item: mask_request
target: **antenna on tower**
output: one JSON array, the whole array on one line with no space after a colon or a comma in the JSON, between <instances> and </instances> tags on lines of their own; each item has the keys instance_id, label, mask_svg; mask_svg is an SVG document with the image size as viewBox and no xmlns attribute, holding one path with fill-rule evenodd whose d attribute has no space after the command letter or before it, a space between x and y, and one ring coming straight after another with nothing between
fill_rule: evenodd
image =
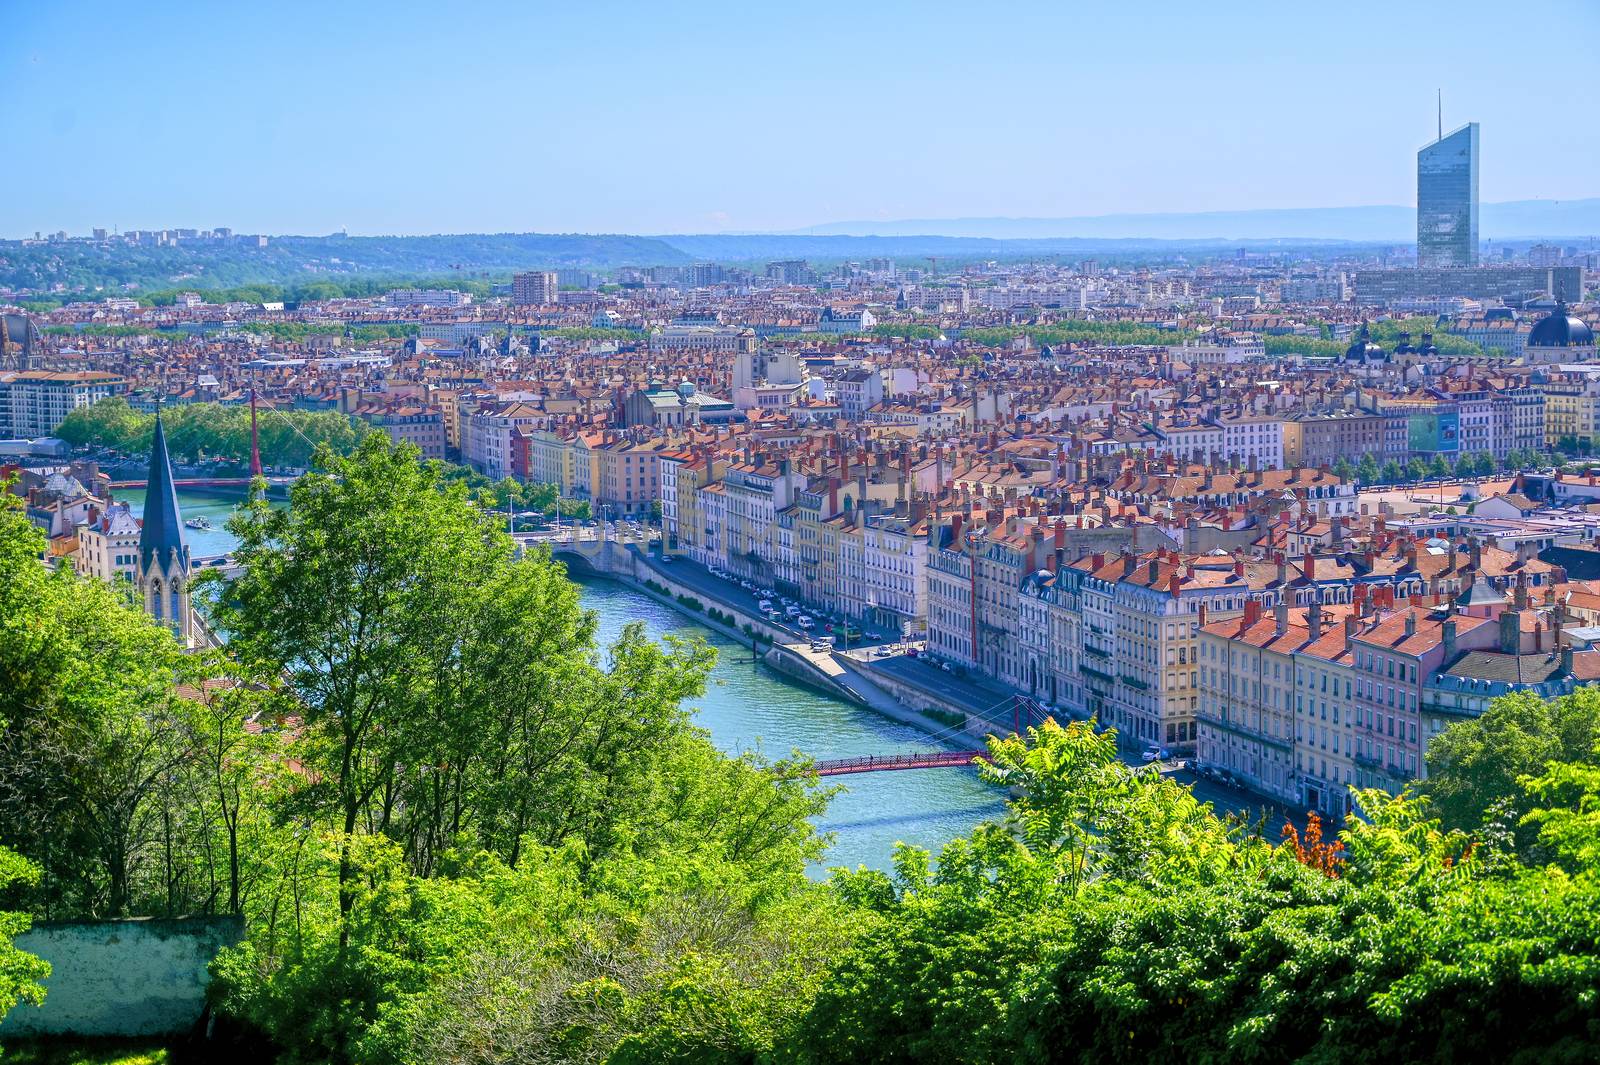
<instances>
[{"instance_id":1,"label":"antenna on tower","mask_svg":"<svg viewBox=\"0 0 1600 1065\"><path fill-rule=\"evenodd\" d=\"M1442 88L1436 89L1437 95L1437 119L1438 139L1442 140Z\"/></svg>"}]
</instances>

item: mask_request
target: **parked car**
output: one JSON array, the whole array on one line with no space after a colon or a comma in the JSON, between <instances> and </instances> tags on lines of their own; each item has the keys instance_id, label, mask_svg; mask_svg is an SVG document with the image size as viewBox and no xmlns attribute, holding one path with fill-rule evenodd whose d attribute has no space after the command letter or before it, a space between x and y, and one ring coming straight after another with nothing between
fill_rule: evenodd
<instances>
[{"instance_id":1,"label":"parked car","mask_svg":"<svg viewBox=\"0 0 1600 1065\"><path fill-rule=\"evenodd\" d=\"M808 616L802 615L797 618L796 624L803 630L808 630L814 627L814 621Z\"/></svg>"},{"instance_id":2,"label":"parked car","mask_svg":"<svg viewBox=\"0 0 1600 1065\"><path fill-rule=\"evenodd\" d=\"M1148 744L1141 754L1142 760L1148 763L1169 760L1171 756L1170 752L1159 744Z\"/></svg>"}]
</instances>

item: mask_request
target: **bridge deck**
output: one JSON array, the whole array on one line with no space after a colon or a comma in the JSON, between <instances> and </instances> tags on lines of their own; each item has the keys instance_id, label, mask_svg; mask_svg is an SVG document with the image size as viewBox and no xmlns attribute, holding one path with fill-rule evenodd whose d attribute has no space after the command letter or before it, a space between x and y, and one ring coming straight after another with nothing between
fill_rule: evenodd
<instances>
[{"instance_id":1,"label":"bridge deck","mask_svg":"<svg viewBox=\"0 0 1600 1065\"><path fill-rule=\"evenodd\" d=\"M986 750L954 751L919 752L893 755L876 755L819 761L813 764L813 770L820 776L842 775L872 772L967 766L988 755Z\"/></svg>"}]
</instances>

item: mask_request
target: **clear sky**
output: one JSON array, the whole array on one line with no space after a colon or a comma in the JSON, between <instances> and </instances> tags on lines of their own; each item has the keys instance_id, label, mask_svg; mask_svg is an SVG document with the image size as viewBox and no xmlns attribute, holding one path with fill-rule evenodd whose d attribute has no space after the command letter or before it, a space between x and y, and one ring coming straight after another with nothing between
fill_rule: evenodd
<instances>
[{"instance_id":1,"label":"clear sky","mask_svg":"<svg viewBox=\"0 0 1600 1065\"><path fill-rule=\"evenodd\" d=\"M1434 135L1434 89L1443 87L1446 128L1472 119L1482 123L1482 200L1600 196L1600 146L1586 89L1600 60L1600 3L1595 0L1212 2L1079 3L795 2L680 3L279 0L269 4L0 0L0 116L8 156L0 165L0 235L68 229L232 226L237 232L358 234L507 231L652 233L781 230L840 220L1082 214L1414 203L1414 151Z\"/></svg>"}]
</instances>

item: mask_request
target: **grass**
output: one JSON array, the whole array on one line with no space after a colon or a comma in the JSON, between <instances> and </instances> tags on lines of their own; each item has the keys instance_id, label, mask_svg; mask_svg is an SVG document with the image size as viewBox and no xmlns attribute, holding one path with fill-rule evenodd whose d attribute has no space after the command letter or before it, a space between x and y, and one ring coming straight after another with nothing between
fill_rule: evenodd
<instances>
[{"instance_id":1,"label":"grass","mask_svg":"<svg viewBox=\"0 0 1600 1065\"><path fill-rule=\"evenodd\" d=\"M170 1060L165 1041L145 1039L73 1039L31 1039L5 1042L0 1060L6 1065L165 1065Z\"/></svg>"}]
</instances>

